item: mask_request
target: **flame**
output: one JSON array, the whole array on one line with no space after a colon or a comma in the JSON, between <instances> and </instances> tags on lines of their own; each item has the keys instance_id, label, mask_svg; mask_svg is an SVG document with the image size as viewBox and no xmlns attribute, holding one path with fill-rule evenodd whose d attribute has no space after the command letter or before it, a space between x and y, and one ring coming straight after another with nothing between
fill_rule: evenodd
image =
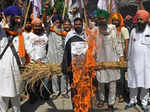
<instances>
[{"instance_id":1,"label":"flame","mask_svg":"<svg viewBox=\"0 0 150 112\"><path fill-rule=\"evenodd\" d=\"M93 77L94 79L95 77L95 70L91 68L96 65L96 63L94 57L94 51L96 51L96 37L97 31L94 31L93 33L88 30L90 29L86 29L86 33L88 36L87 42L88 44L88 49L86 53L86 54L83 59L79 58L78 56L74 58L73 62L72 60L73 76L73 82L71 86L71 87L76 89L76 94L73 98L74 106L74 112L89 112L91 105L92 99L91 99L94 95L95 88L92 84Z\"/></svg>"}]
</instances>

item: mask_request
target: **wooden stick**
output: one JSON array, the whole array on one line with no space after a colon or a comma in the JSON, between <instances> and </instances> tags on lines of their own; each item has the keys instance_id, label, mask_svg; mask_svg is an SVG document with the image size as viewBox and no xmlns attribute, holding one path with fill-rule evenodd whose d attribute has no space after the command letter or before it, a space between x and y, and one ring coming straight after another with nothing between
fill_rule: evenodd
<instances>
[{"instance_id":1,"label":"wooden stick","mask_svg":"<svg viewBox=\"0 0 150 112\"><path fill-rule=\"evenodd\" d=\"M84 8L84 16L86 27L88 27L88 24L87 13L85 6L85 1L83 0Z\"/></svg>"},{"instance_id":2,"label":"wooden stick","mask_svg":"<svg viewBox=\"0 0 150 112\"><path fill-rule=\"evenodd\" d=\"M31 5L31 0L29 0L29 5L28 3L27 9L25 14L25 18L23 26L23 30L26 24L28 15L29 9Z\"/></svg>"},{"instance_id":3,"label":"wooden stick","mask_svg":"<svg viewBox=\"0 0 150 112\"><path fill-rule=\"evenodd\" d=\"M109 13L111 14L112 10L112 0L110 0L110 3L108 3L108 7L107 8Z\"/></svg>"},{"instance_id":4,"label":"wooden stick","mask_svg":"<svg viewBox=\"0 0 150 112\"><path fill-rule=\"evenodd\" d=\"M46 2L48 5L51 1L52 0L47 0Z\"/></svg>"},{"instance_id":5,"label":"wooden stick","mask_svg":"<svg viewBox=\"0 0 150 112\"><path fill-rule=\"evenodd\" d=\"M64 21L64 18L67 6L67 0L65 0L64 8L63 11L62 18Z\"/></svg>"},{"instance_id":6,"label":"wooden stick","mask_svg":"<svg viewBox=\"0 0 150 112\"><path fill-rule=\"evenodd\" d=\"M145 10L143 3L143 1L142 0L138 0L138 6L140 10Z\"/></svg>"}]
</instances>

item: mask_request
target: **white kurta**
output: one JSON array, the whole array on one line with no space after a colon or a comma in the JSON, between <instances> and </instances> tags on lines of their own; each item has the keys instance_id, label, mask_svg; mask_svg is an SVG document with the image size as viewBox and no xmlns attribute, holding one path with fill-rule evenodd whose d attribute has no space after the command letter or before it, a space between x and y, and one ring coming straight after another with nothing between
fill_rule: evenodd
<instances>
[{"instance_id":1,"label":"white kurta","mask_svg":"<svg viewBox=\"0 0 150 112\"><path fill-rule=\"evenodd\" d=\"M72 31L69 31L65 39L65 46L67 42L67 41L74 36L76 36L80 37L84 40L86 40L87 36L85 32L83 31L82 30L81 34L76 33L76 31L74 30L70 30Z\"/></svg>"},{"instance_id":2,"label":"white kurta","mask_svg":"<svg viewBox=\"0 0 150 112\"><path fill-rule=\"evenodd\" d=\"M47 54L48 62L53 63L61 63L62 61L64 51L64 47L63 43L64 45L63 38L63 37L58 35L54 32L50 32L49 37L48 35L49 39L48 37L49 40L48 45L48 53Z\"/></svg>"},{"instance_id":3,"label":"white kurta","mask_svg":"<svg viewBox=\"0 0 150 112\"><path fill-rule=\"evenodd\" d=\"M29 56L32 62L33 61L37 61L39 58L43 63L47 62L46 51L46 47L48 43L48 38L46 34L37 35L31 32L32 33L27 34L24 36L25 42L25 47L26 51Z\"/></svg>"},{"instance_id":4,"label":"white kurta","mask_svg":"<svg viewBox=\"0 0 150 112\"><path fill-rule=\"evenodd\" d=\"M101 33L97 36L96 40L98 49L97 48L96 55L96 61L101 62L114 62L119 61L119 59L122 55L123 57L123 51L121 41L119 37L118 39L116 27L114 25L110 24L109 24L107 29L108 35L104 35ZM103 69L105 70L100 70L96 72L96 76L98 81L101 83L108 83L112 81L116 81L116 80L120 79L120 74L118 69Z\"/></svg>"},{"instance_id":5,"label":"white kurta","mask_svg":"<svg viewBox=\"0 0 150 112\"><path fill-rule=\"evenodd\" d=\"M129 46L128 59L128 86L131 88L142 87L148 89L146 88L150 88L150 62L149 64L150 58L150 27L147 26L144 32L142 33L136 33L136 30L134 29L132 30L130 40Z\"/></svg>"},{"instance_id":6,"label":"white kurta","mask_svg":"<svg viewBox=\"0 0 150 112\"><path fill-rule=\"evenodd\" d=\"M0 86L1 84L0 91L0 96L3 97L13 97L17 96L20 92L21 88L21 81L19 68L17 64L16 59L12 52L11 48L9 47L5 53L0 61ZM7 44L8 43L8 39L7 37L3 35L3 36L0 41L0 53L1 53ZM18 41L16 39L19 37L15 37L13 43L16 49L16 51L18 51L18 47L15 46L18 46Z\"/></svg>"}]
</instances>

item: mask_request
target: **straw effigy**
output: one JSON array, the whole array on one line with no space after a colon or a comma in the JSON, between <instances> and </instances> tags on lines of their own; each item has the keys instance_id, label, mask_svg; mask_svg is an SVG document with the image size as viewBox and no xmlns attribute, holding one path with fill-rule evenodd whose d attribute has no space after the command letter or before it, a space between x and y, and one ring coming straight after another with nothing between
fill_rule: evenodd
<instances>
[{"instance_id":1,"label":"straw effigy","mask_svg":"<svg viewBox=\"0 0 150 112\"><path fill-rule=\"evenodd\" d=\"M49 64L51 63L42 64L36 63L32 63L27 65L22 73L22 80L28 80L28 85L29 83L30 87L33 87L36 82L44 78L51 78L52 75L60 75L61 73L61 65L59 64ZM96 70L106 69L110 68L108 69L113 69L126 68L127 66L127 62L99 62L95 64L97 65L93 67L89 67Z\"/></svg>"},{"instance_id":2,"label":"straw effigy","mask_svg":"<svg viewBox=\"0 0 150 112\"><path fill-rule=\"evenodd\" d=\"M21 76L23 77L21 77L23 81L27 81L29 86L30 87L32 88L36 82L44 78L51 78L52 75L56 75L56 74L58 75L59 74L60 76L61 70L60 64L52 64L48 63L44 64L36 63L31 63L29 64L23 68L24 70L23 69L22 74Z\"/></svg>"}]
</instances>

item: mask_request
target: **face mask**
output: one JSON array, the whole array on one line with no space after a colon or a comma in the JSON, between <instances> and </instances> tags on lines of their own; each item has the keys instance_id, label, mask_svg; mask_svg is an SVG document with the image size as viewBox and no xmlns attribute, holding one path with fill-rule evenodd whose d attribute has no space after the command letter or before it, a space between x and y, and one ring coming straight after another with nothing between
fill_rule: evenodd
<instances>
[{"instance_id":1,"label":"face mask","mask_svg":"<svg viewBox=\"0 0 150 112\"><path fill-rule=\"evenodd\" d=\"M82 31L82 28L80 27L76 27L75 30L79 35Z\"/></svg>"}]
</instances>

